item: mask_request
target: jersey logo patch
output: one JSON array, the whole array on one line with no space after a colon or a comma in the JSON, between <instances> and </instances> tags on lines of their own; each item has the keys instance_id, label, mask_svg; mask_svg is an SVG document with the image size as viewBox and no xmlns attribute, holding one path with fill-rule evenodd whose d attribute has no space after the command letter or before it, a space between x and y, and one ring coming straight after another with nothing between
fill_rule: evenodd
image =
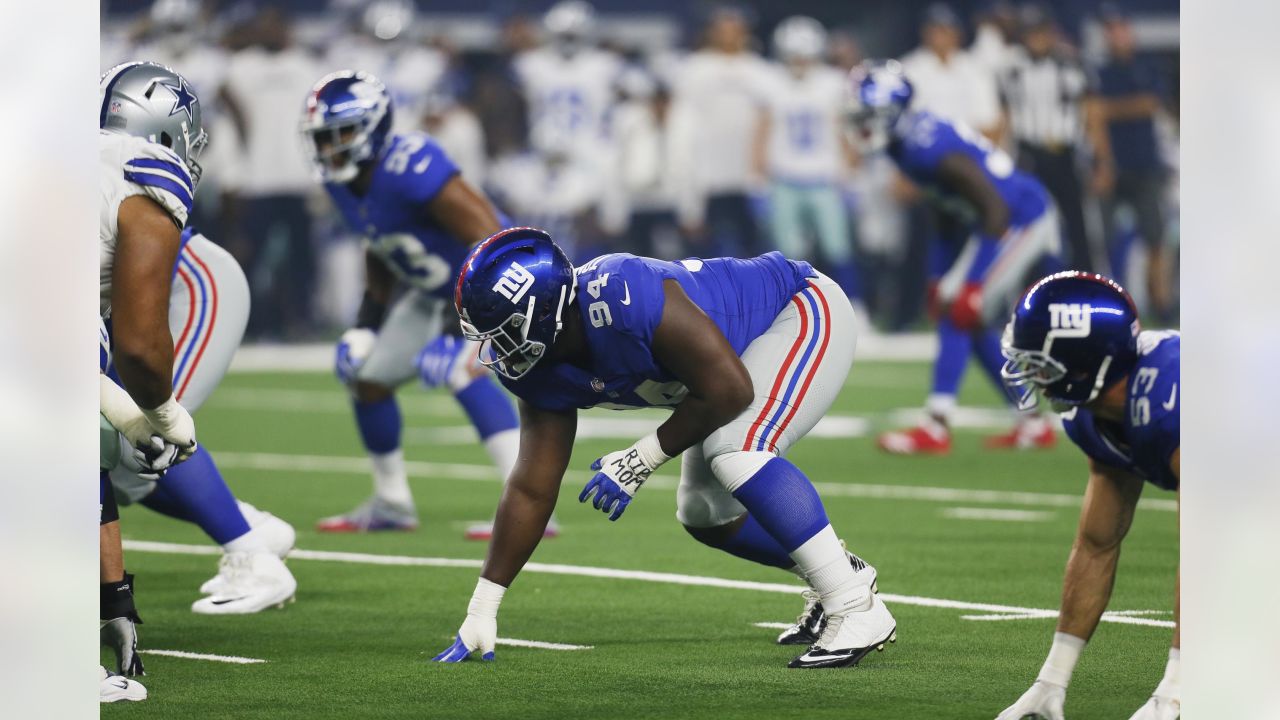
<instances>
[{"instance_id":1,"label":"jersey logo patch","mask_svg":"<svg viewBox=\"0 0 1280 720\"><path fill-rule=\"evenodd\" d=\"M535 278L529 271L517 262L513 261L510 266L499 279L492 289L507 298L514 304L518 304L523 297L533 285Z\"/></svg>"},{"instance_id":2,"label":"jersey logo patch","mask_svg":"<svg viewBox=\"0 0 1280 720\"><path fill-rule=\"evenodd\" d=\"M620 301L624 305L630 305L631 300L630 299L629 285L624 280L625 297Z\"/></svg>"}]
</instances>

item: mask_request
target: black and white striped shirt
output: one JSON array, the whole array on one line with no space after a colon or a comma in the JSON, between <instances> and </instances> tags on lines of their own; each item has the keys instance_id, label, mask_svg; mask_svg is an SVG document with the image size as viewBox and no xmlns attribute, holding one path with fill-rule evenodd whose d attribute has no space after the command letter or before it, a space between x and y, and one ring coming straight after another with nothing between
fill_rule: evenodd
<instances>
[{"instance_id":1,"label":"black and white striped shirt","mask_svg":"<svg viewBox=\"0 0 1280 720\"><path fill-rule=\"evenodd\" d=\"M1011 55L1010 61L1001 74L1000 83L1001 98L1010 119L1010 129L1015 140L1043 147L1058 148L1075 145L1081 141L1083 134L1083 100L1092 87L1084 69L1075 61L1052 54L1036 59L1019 46Z\"/></svg>"}]
</instances>

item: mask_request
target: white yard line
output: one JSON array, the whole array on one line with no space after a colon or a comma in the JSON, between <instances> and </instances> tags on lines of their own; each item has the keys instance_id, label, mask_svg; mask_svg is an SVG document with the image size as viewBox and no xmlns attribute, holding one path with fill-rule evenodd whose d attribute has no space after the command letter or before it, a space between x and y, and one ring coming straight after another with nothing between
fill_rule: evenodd
<instances>
[{"instance_id":1,"label":"white yard line","mask_svg":"<svg viewBox=\"0 0 1280 720\"><path fill-rule=\"evenodd\" d=\"M496 643L499 645L530 648L565 651L586 650L594 649L594 646L577 645L526 640L507 638L497 638Z\"/></svg>"},{"instance_id":2,"label":"white yard line","mask_svg":"<svg viewBox=\"0 0 1280 720\"><path fill-rule=\"evenodd\" d=\"M1138 613L1160 612L1164 615L1163 611L1109 611L1102 616L1102 621L1111 623L1166 628L1172 628L1176 625L1173 621L1159 620L1134 616ZM1001 621L1058 618L1058 611L1042 611L1023 613L972 615L962 615L961 619L972 621Z\"/></svg>"},{"instance_id":3,"label":"white yard line","mask_svg":"<svg viewBox=\"0 0 1280 720\"><path fill-rule=\"evenodd\" d=\"M940 511L941 516L953 519L988 521L1030 522L1042 522L1050 520L1054 514L1049 511L1040 511L963 507L949 507Z\"/></svg>"},{"instance_id":4,"label":"white yard line","mask_svg":"<svg viewBox=\"0 0 1280 720\"><path fill-rule=\"evenodd\" d=\"M531 562L524 567L523 572L625 580L691 586L711 587L799 595L804 587L793 584L770 583L671 573ZM377 565L464 568L480 569L481 560L304 550L294 550L289 557L295 559ZM888 603L947 609L978 611L986 613L1050 617L1056 615L1056 611L1040 609L886 593L880 593L880 597ZM173 554L215 555L221 552L217 547L145 541L125 540L124 547L128 551ZM1104 622L1165 627L1173 624L1146 618L1103 615Z\"/></svg>"},{"instance_id":5,"label":"white yard line","mask_svg":"<svg viewBox=\"0 0 1280 720\"><path fill-rule=\"evenodd\" d=\"M1039 507L1079 507L1082 499L1080 495L1010 491L979 490L908 485L814 482L815 486L823 497L847 497L931 502L1017 505ZM249 469L279 472L369 474L368 458L355 457L243 452L216 450L215 456L219 465L225 469ZM426 479L457 479L477 481L500 481L497 472L491 465L406 461L406 471L410 477ZM675 464L671 463L669 471L659 473L646 482L651 488L674 490L677 483ZM1177 512L1177 501L1161 499L1141 499L1139 509Z\"/></svg>"},{"instance_id":6,"label":"white yard line","mask_svg":"<svg viewBox=\"0 0 1280 720\"><path fill-rule=\"evenodd\" d=\"M232 664L256 664L269 662L263 659L198 653L176 650L143 649L139 651L143 654L152 655L227 663Z\"/></svg>"}]
</instances>

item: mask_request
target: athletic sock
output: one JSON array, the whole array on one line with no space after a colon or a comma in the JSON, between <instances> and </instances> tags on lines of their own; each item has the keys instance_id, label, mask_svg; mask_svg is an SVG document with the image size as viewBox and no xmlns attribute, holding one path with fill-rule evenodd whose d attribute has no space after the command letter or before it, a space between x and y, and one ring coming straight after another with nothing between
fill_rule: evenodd
<instances>
[{"instance_id":1,"label":"athletic sock","mask_svg":"<svg viewBox=\"0 0 1280 720\"><path fill-rule=\"evenodd\" d=\"M855 573L850 564L846 553L829 522L820 498L808 478L790 462L782 458L772 458L733 493L760 525L788 554L790 562L779 567L796 566L820 597L827 612L832 614L852 610L866 609L870 602L870 593L866 580Z\"/></svg>"},{"instance_id":2,"label":"athletic sock","mask_svg":"<svg viewBox=\"0 0 1280 720\"><path fill-rule=\"evenodd\" d=\"M706 544L746 560L762 564L795 571L795 563L784 548L768 533L752 515L748 512L743 523L735 534L726 540L716 543L699 539Z\"/></svg>"},{"instance_id":3,"label":"athletic sock","mask_svg":"<svg viewBox=\"0 0 1280 720\"><path fill-rule=\"evenodd\" d=\"M401 413L396 399L392 396L376 402L355 402L354 407L355 417L362 441L369 455L371 462L375 495L382 500L409 508L413 506L412 494L408 484L403 455L400 445L402 425Z\"/></svg>"},{"instance_id":4,"label":"athletic sock","mask_svg":"<svg viewBox=\"0 0 1280 720\"><path fill-rule=\"evenodd\" d=\"M202 444L189 459L169 469L157 483L154 491L141 501L143 505L164 514L198 524L218 545L224 545L248 532L250 528L233 495L227 486L207 449Z\"/></svg>"},{"instance_id":5,"label":"athletic sock","mask_svg":"<svg viewBox=\"0 0 1280 720\"><path fill-rule=\"evenodd\" d=\"M949 318L943 317L938 323L939 350L935 360L931 392L935 395L949 395L953 397L957 395L972 349L972 340L970 334L955 327Z\"/></svg>"}]
</instances>

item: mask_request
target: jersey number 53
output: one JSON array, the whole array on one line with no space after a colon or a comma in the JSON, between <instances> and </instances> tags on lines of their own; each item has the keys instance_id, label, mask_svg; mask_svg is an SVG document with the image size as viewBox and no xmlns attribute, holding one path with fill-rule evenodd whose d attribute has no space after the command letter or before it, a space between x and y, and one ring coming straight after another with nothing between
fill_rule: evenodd
<instances>
[{"instance_id":1,"label":"jersey number 53","mask_svg":"<svg viewBox=\"0 0 1280 720\"><path fill-rule=\"evenodd\" d=\"M407 233L393 233L370 238L370 248L379 256L386 260L396 274L405 282L424 291L433 292L448 283L452 276L452 271L448 262L443 257L430 253L416 237Z\"/></svg>"}]
</instances>

